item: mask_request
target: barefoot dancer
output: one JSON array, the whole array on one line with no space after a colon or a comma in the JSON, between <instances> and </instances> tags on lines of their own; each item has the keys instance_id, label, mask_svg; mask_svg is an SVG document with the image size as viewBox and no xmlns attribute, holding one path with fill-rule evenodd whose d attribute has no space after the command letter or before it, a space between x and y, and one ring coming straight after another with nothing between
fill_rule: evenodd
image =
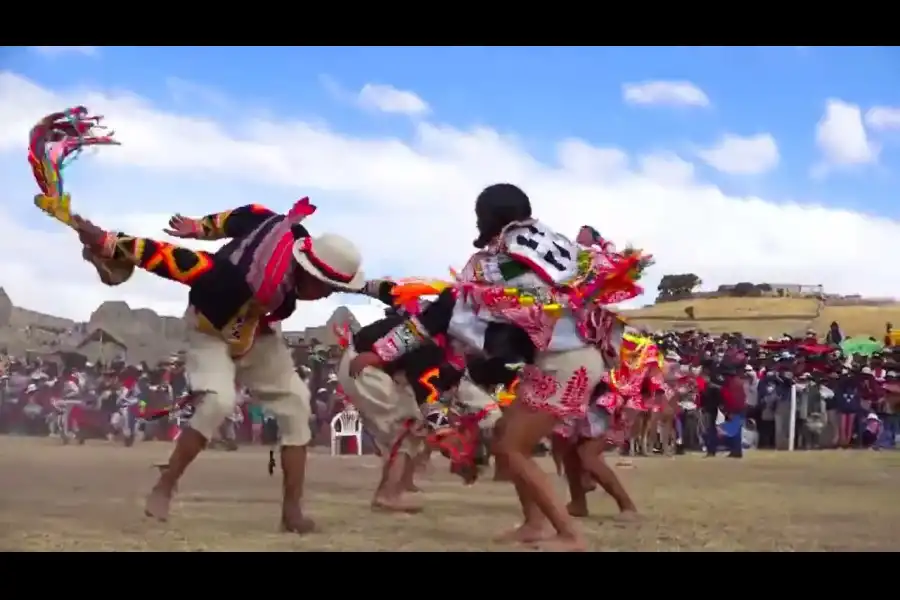
<instances>
[{"instance_id":1,"label":"barefoot dancer","mask_svg":"<svg viewBox=\"0 0 900 600\"><path fill-rule=\"evenodd\" d=\"M661 391L670 395L659 367L659 351L656 345L648 338L627 331L623 338L619 365L615 370L611 371L606 379L608 390L597 402L616 418L616 429L624 435L624 445L627 454L631 454L632 446L637 445L641 454L645 453L646 423L653 398Z\"/></svg>"},{"instance_id":2,"label":"barefoot dancer","mask_svg":"<svg viewBox=\"0 0 900 600\"><path fill-rule=\"evenodd\" d=\"M660 405L667 410L673 406L673 396L659 368L656 345L633 346L634 338L626 333L619 368L609 373L595 390L596 401L588 408L587 416L581 419L564 421L555 431L554 442L560 455L572 498L568 508L571 515L579 517L588 515L586 496L592 488L585 485L585 474L598 483L616 502L621 512L628 515L636 513L637 509L613 470L604 461L602 453L607 445L616 445L622 434L629 435L634 429L633 424L634 414L644 402L639 403L634 400L645 394L652 398L653 405Z\"/></svg>"},{"instance_id":3,"label":"barefoot dancer","mask_svg":"<svg viewBox=\"0 0 900 600\"><path fill-rule=\"evenodd\" d=\"M665 354L665 361L660 365L661 379L656 380L659 384L653 392L651 408L651 417L650 432L652 439L650 444L652 449L658 441L663 456L674 456L677 437L675 425L680 408L678 404L679 395L678 390L680 371L679 356L671 351Z\"/></svg>"},{"instance_id":4,"label":"barefoot dancer","mask_svg":"<svg viewBox=\"0 0 900 600\"><path fill-rule=\"evenodd\" d=\"M523 331L519 329L508 328L494 334L490 339L492 346L486 353L490 358L476 355L467 358L467 371L471 380L482 390L493 388L493 396L502 414L514 399L519 382L519 373L522 366L534 363L534 346ZM491 425L487 432L491 441L490 449L494 459L494 467L493 482L511 482L512 478L505 454L492 451L497 440L502 436L504 421L501 419Z\"/></svg>"},{"instance_id":5,"label":"barefoot dancer","mask_svg":"<svg viewBox=\"0 0 900 600\"><path fill-rule=\"evenodd\" d=\"M335 291L361 291L365 282L360 268L360 254L350 241L329 233L313 239L300 222L315 210L304 197L286 216L252 205L192 220L175 214L165 232L176 237L209 240L231 238L230 242L214 253L196 251L147 238L106 231L77 216L75 224L84 247L83 256L93 264L106 284L116 284L128 279L135 266L188 286L190 303L186 315L188 346L185 370L198 403L189 427L179 436L168 463L146 501L145 514L166 521L177 482L236 404L235 383L236 379L277 416L281 438L281 460L283 479L282 530L302 533L312 530L315 524L305 517L301 506L310 433L310 398L308 389L295 373L292 357L280 333L279 322L293 314L297 301L323 299Z\"/></svg>"},{"instance_id":6,"label":"barefoot dancer","mask_svg":"<svg viewBox=\"0 0 900 600\"><path fill-rule=\"evenodd\" d=\"M502 417L503 432L496 449L506 456L526 521L503 538L564 550L584 550L586 545L565 507L553 493L548 478L531 455L536 445L550 434L560 418L583 415L591 393L607 369L607 361L616 361L622 331L620 320L603 306L640 293L634 281L641 257L637 254L626 260L612 260L597 250L582 248L531 217L530 201L523 191L509 183L487 187L475 201L479 235L474 244L477 249L453 287L443 291L436 302L385 335L351 362L349 375L364 378L379 365L388 363L446 334L450 339L446 349L456 357L463 355L456 343L480 352L490 349L492 336L509 328L524 331L536 351L535 362L523 368L516 398ZM556 536L548 539L544 530L548 520L556 531Z\"/></svg>"},{"instance_id":7,"label":"barefoot dancer","mask_svg":"<svg viewBox=\"0 0 900 600\"><path fill-rule=\"evenodd\" d=\"M347 396L363 417L367 430L373 437L384 462L382 476L373 496L371 508L402 512L418 512L422 507L404 495L407 491L417 491L414 480L416 470L426 458L428 450L424 443L427 431L422 406L439 402L443 395L455 389L460 403L472 412L484 411L486 418L481 420L490 428L499 417L499 407L490 408L491 399L468 381L462 381L464 366L448 362L443 351L435 345L424 346L357 377L349 376L349 367L355 356L369 351L378 340L406 321L413 308L399 309L393 306L393 282L375 280L367 284L365 293L391 306L385 317L364 327L354 334L347 345L337 371L339 382Z\"/></svg>"},{"instance_id":8,"label":"barefoot dancer","mask_svg":"<svg viewBox=\"0 0 900 600\"><path fill-rule=\"evenodd\" d=\"M637 514L637 509L615 472L607 465L602 453L611 442L610 437L612 416L606 408L598 404L596 400L611 391L606 381L602 381L594 390L593 396L585 417L564 419L556 428L553 438L554 451L560 456L563 470L570 490L571 500L567 507L569 514L575 517L588 517L587 494L594 488L585 485L587 479L600 485L615 501L622 514Z\"/></svg>"},{"instance_id":9,"label":"barefoot dancer","mask_svg":"<svg viewBox=\"0 0 900 600\"><path fill-rule=\"evenodd\" d=\"M585 417L568 417L556 426L552 440L554 456L569 485L571 500L567 508L572 516L583 517L588 515L587 494L598 484L615 500L621 513L628 515L637 513L635 505L617 476L604 460L603 451L609 446L621 441L623 431L630 433L632 420L622 418L622 412L627 405L633 410L639 408L632 399L640 398L643 375L630 373L641 363L651 360L654 349L649 340L626 332L621 343L619 366L606 374L594 390ZM598 248L607 255L617 255L613 243L603 239L591 226L583 226L576 240L583 246Z\"/></svg>"}]
</instances>

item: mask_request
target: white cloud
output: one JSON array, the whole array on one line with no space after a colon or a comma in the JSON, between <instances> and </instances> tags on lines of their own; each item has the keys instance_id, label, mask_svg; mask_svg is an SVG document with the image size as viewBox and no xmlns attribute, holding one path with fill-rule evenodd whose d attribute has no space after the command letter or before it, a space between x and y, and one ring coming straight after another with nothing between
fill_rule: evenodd
<instances>
[{"instance_id":1,"label":"white cloud","mask_svg":"<svg viewBox=\"0 0 900 600\"><path fill-rule=\"evenodd\" d=\"M823 156L823 163L814 168L813 175L824 175L830 168L860 165L876 162L880 148L871 141L864 126L860 106L834 98L827 100L825 111L816 128L816 143Z\"/></svg>"},{"instance_id":2,"label":"white cloud","mask_svg":"<svg viewBox=\"0 0 900 600\"><path fill-rule=\"evenodd\" d=\"M678 185L689 183L694 177L695 168L693 164L672 153L659 153L642 156L639 161L642 174L657 183Z\"/></svg>"},{"instance_id":3,"label":"white cloud","mask_svg":"<svg viewBox=\"0 0 900 600\"><path fill-rule=\"evenodd\" d=\"M305 122L286 120L234 120L223 124L164 111L131 93L53 92L11 73L0 73L0 242L0 282L17 304L82 320L104 299L120 299L170 314L184 311L186 288L141 273L122 287L108 288L98 283L93 270L80 259L76 237L27 205L35 187L23 158L29 126L48 112L80 102L106 117L124 144L81 159L67 171L75 207L106 227L157 236L172 212L198 215L256 201L284 211L298 198L308 194L320 210L307 221L312 232L335 231L353 238L363 251L368 275L445 276L449 265L459 267L471 251L474 232L473 200L482 186L499 181L515 181L531 196L536 215L570 236L587 222L621 245L631 242L654 253L658 261L645 282L651 292L664 273L694 271L710 286L737 281L781 281L824 284L828 291L883 296L900 295L897 279L884 276L882 264L867 259L874 254L890 255L900 234L900 223L848 211L809 205L780 205L764 198L731 196L701 179L681 159L667 153L631 158L623 150L570 139L559 142L545 161L528 152L518 140L489 128L460 129L427 121L417 122L412 141L389 137L364 138ZM321 324L340 299L300 306L289 327ZM380 314L380 307L372 303L351 307L369 320Z\"/></svg>"},{"instance_id":4,"label":"white cloud","mask_svg":"<svg viewBox=\"0 0 900 600\"><path fill-rule=\"evenodd\" d=\"M68 54L73 54L94 57L99 55L99 47L95 46L31 46L30 48L37 53L47 57L55 57Z\"/></svg>"},{"instance_id":5,"label":"white cloud","mask_svg":"<svg viewBox=\"0 0 900 600\"><path fill-rule=\"evenodd\" d=\"M866 125L870 128L876 130L900 130L900 107L875 106L871 108L866 112L865 119Z\"/></svg>"},{"instance_id":6,"label":"white cloud","mask_svg":"<svg viewBox=\"0 0 900 600\"><path fill-rule=\"evenodd\" d=\"M686 81L647 81L643 82L623 84L622 89L623 98L626 103L640 105L658 105L708 107L711 103L706 93L693 83Z\"/></svg>"},{"instance_id":7,"label":"white cloud","mask_svg":"<svg viewBox=\"0 0 900 600\"><path fill-rule=\"evenodd\" d=\"M764 173L773 169L778 165L780 158L778 147L774 137L769 133L743 137L731 134L724 135L717 144L710 148L698 151L698 155L708 164L721 172L737 175L754 175Z\"/></svg>"},{"instance_id":8,"label":"white cloud","mask_svg":"<svg viewBox=\"0 0 900 600\"><path fill-rule=\"evenodd\" d=\"M410 91L400 90L389 85L367 83L362 87L357 97L357 101L361 107L371 110L394 114L403 114L413 116L419 116L427 114L430 110L429 105L416 94Z\"/></svg>"}]
</instances>

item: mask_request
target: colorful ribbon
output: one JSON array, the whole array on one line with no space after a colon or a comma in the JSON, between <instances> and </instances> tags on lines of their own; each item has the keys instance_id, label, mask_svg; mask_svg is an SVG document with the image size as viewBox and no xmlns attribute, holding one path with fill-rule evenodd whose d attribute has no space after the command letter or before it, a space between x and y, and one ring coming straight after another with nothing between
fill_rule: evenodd
<instances>
[{"instance_id":1,"label":"colorful ribbon","mask_svg":"<svg viewBox=\"0 0 900 600\"><path fill-rule=\"evenodd\" d=\"M29 162L41 193L35 196L34 202L37 207L52 217L71 227L73 227L70 196L64 189L63 180L63 170L82 153L85 147L96 145L119 145L117 141L113 139L114 131L108 131L100 124L102 116L90 116L86 107L77 106L61 112L53 113L45 117L32 128L29 137Z\"/></svg>"}]
</instances>

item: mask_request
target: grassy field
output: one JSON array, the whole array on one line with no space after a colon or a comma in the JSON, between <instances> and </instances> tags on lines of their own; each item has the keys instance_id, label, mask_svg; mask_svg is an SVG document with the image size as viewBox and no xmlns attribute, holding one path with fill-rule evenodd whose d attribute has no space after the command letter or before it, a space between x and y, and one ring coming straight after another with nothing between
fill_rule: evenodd
<instances>
[{"instance_id":1,"label":"grassy field","mask_svg":"<svg viewBox=\"0 0 900 600\"><path fill-rule=\"evenodd\" d=\"M245 550L249 551L374 550L504 550L508 547L490 543L493 533L514 524L518 518L512 486L482 480L469 489L447 475L442 464L422 479L426 512L413 516L374 514L368 508L369 493L378 476L377 459L313 455L309 469L307 505L321 531L304 538L276 532L281 482L266 473L266 453L259 449L205 453L186 476L169 523L152 522L142 516L142 498L154 479L153 463L167 456L168 444L144 443L129 449L100 442L82 447L62 447L56 439L0 438L0 550ZM593 550L896 550L900 528L900 453L857 451L751 453L742 461L694 456L637 459L634 468L620 471L643 513L636 522L616 521L613 503L598 492L593 493L591 517L581 522Z\"/></svg>"},{"instance_id":2,"label":"grassy field","mask_svg":"<svg viewBox=\"0 0 900 600\"><path fill-rule=\"evenodd\" d=\"M900 326L900 303L883 306L824 306L821 314L817 315L818 301L814 299L794 298L717 298L713 299L697 299L660 304L640 309L623 312L634 325L647 327L652 330L697 328L716 333L738 331L758 337L775 336L785 333L799 334L810 328L815 329L822 337L832 321L838 321L845 334L852 336L874 336L879 339L883 336L886 321ZM683 311L693 305L695 319L691 322Z\"/></svg>"}]
</instances>

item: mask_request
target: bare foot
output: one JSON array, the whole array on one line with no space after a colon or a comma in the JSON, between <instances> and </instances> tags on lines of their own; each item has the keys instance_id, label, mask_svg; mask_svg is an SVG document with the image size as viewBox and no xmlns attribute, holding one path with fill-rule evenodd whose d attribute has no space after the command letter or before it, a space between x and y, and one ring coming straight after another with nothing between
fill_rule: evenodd
<instances>
[{"instance_id":1,"label":"bare foot","mask_svg":"<svg viewBox=\"0 0 900 600\"><path fill-rule=\"evenodd\" d=\"M171 493L155 487L146 498L145 507L144 511L146 516L163 522L167 521L169 515L171 499L172 499Z\"/></svg>"},{"instance_id":2,"label":"bare foot","mask_svg":"<svg viewBox=\"0 0 900 600\"><path fill-rule=\"evenodd\" d=\"M640 520L641 516L638 512L636 508L631 508L627 509L623 509L613 518L617 521L624 522L634 522Z\"/></svg>"},{"instance_id":3,"label":"bare foot","mask_svg":"<svg viewBox=\"0 0 900 600\"><path fill-rule=\"evenodd\" d=\"M410 484L406 486L405 486L404 490L405 492L414 493L419 493L423 491L420 487L413 483Z\"/></svg>"},{"instance_id":4,"label":"bare foot","mask_svg":"<svg viewBox=\"0 0 900 600\"><path fill-rule=\"evenodd\" d=\"M572 502L567 504L567 510L568 514L574 517L580 518L589 516L589 512L587 506L579 503L579 504Z\"/></svg>"},{"instance_id":5,"label":"bare foot","mask_svg":"<svg viewBox=\"0 0 900 600\"><path fill-rule=\"evenodd\" d=\"M390 498L380 497L374 499L371 504L371 510L377 511L413 514L421 512L423 507L417 503L413 502L401 497L392 499Z\"/></svg>"},{"instance_id":6,"label":"bare foot","mask_svg":"<svg viewBox=\"0 0 900 600\"><path fill-rule=\"evenodd\" d=\"M579 536L563 536L557 535L535 543L539 550L554 552L583 552L587 550L587 543Z\"/></svg>"},{"instance_id":7,"label":"bare foot","mask_svg":"<svg viewBox=\"0 0 900 600\"><path fill-rule=\"evenodd\" d=\"M310 518L303 516L302 512L298 510L292 510L288 511L283 511L280 528L281 532L292 533L302 535L310 533L314 531L316 527L315 522Z\"/></svg>"},{"instance_id":8,"label":"bare foot","mask_svg":"<svg viewBox=\"0 0 900 600\"><path fill-rule=\"evenodd\" d=\"M498 543L512 543L533 544L546 539L550 534L541 526L523 525L503 532L495 537L494 541Z\"/></svg>"}]
</instances>

